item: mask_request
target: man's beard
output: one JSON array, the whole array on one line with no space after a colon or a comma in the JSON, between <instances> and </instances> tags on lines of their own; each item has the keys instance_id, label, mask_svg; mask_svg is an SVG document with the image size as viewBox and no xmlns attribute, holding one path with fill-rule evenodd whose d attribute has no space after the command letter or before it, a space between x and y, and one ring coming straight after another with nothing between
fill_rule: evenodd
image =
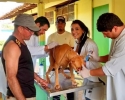
<instances>
[{"instance_id":1,"label":"man's beard","mask_svg":"<svg viewBox=\"0 0 125 100\"><path fill-rule=\"evenodd\" d=\"M64 31L64 29L58 29L59 33L60 32Z\"/></svg>"}]
</instances>

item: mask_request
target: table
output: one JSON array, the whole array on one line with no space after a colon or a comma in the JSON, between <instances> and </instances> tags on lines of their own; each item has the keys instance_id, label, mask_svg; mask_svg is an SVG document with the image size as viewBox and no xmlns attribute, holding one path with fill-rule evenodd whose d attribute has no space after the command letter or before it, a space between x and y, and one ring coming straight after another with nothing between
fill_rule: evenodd
<instances>
[{"instance_id":1,"label":"table","mask_svg":"<svg viewBox=\"0 0 125 100\"><path fill-rule=\"evenodd\" d=\"M52 88L53 86L54 85L50 84L52 89L48 89L46 90L43 88L38 84L36 85L39 85L42 90L47 94L47 100L50 100L51 97L63 94L67 93L76 92L86 89L89 89L90 88L103 86L103 84L99 82L99 83L87 85L83 85L81 84L75 87L70 85L70 86L67 87L63 86L62 85L62 89L57 91ZM76 81L83 80L83 79L76 77L76 79L75 77Z\"/></svg>"}]
</instances>

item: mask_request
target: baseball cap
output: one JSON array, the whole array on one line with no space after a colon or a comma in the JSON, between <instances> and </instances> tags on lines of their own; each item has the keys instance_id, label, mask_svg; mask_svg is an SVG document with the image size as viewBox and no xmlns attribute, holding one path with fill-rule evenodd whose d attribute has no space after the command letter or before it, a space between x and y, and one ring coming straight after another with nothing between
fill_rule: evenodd
<instances>
[{"instance_id":1,"label":"baseball cap","mask_svg":"<svg viewBox=\"0 0 125 100\"><path fill-rule=\"evenodd\" d=\"M65 23L65 18L62 16L58 16L56 20L56 24L57 23L60 21L64 23Z\"/></svg>"},{"instance_id":2,"label":"baseball cap","mask_svg":"<svg viewBox=\"0 0 125 100\"><path fill-rule=\"evenodd\" d=\"M17 25L21 26L26 27L35 32L35 31L39 31L40 30L39 26L38 28L35 23L32 15L26 14L21 14L17 15L17 16L13 22L16 26Z\"/></svg>"}]
</instances>

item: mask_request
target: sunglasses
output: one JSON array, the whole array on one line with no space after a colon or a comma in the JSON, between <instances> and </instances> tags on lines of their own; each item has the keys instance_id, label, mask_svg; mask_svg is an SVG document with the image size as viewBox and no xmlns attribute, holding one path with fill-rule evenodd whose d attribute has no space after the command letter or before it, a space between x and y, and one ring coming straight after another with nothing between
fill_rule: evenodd
<instances>
[{"instance_id":1,"label":"sunglasses","mask_svg":"<svg viewBox=\"0 0 125 100\"><path fill-rule=\"evenodd\" d=\"M33 31L27 27L23 27L23 28L32 33L34 33L34 31Z\"/></svg>"}]
</instances>

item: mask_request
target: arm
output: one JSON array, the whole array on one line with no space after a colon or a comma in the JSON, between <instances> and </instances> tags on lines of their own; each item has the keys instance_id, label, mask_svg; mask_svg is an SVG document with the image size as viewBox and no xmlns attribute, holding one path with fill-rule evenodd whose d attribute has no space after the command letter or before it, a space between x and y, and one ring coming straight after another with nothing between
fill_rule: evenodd
<instances>
[{"instance_id":1,"label":"arm","mask_svg":"<svg viewBox=\"0 0 125 100\"><path fill-rule=\"evenodd\" d=\"M93 67L94 69L89 70L91 69L86 69L89 68L93 65L90 66L89 63L87 68L84 66L83 65L83 69L80 71L79 72L80 75L84 78L86 78L90 76L102 76L106 74L104 73L101 64L99 67L98 63L99 57L98 52L98 48L96 44L90 40L91 41L87 44L86 48L87 46L86 51L86 52L93 51L91 55L89 56L91 57L90 60L91 61L97 62L97 66L95 63ZM100 68L97 68L98 67Z\"/></svg>"},{"instance_id":2,"label":"arm","mask_svg":"<svg viewBox=\"0 0 125 100\"><path fill-rule=\"evenodd\" d=\"M54 42L49 43L48 45L42 46L36 46L38 47L34 46L30 47L32 46L28 46L28 48L32 56L34 55L38 55L38 57L41 53L41 55L45 55L46 53L50 51L50 49L51 49L57 46L58 44L59 43L52 41ZM41 48L42 48L42 49L41 50ZM43 53L43 51L44 51L44 52Z\"/></svg>"},{"instance_id":3,"label":"arm","mask_svg":"<svg viewBox=\"0 0 125 100\"><path fill-rule=\"evenodd\" d=\"M50 52L48 51L58 45L58 43L54 42L54 41L50 43L49 44L44 46L40 46L38 41L38 37L32 36L32 37L29 41L25 41L25 43L26 43L29 50L32 56L35 56L37 58L45 57L49 55L46 53Z\"/></svg>"},{"instance_id":4,"label":"arm","mask_svg":"<svg viewBox=\"0 0 125 100\"><path fill-rule=\"evenodd\" d=\"M78 74L84 78L86 78L92 76L104 76L105 74L103 71L102 67L95 69L90 70L88 69L83 65L83 66L82 70L78 71Z\"/></svg>"},{"instance_id":5,"label":"arm","mask_svg":"<svg viewBox=\"0 0 125 100\"><path fill-rule=\"evenodd\" d=\"M106 63L108 60L109 55L104 55L106 56L100 56L99 62Z\"/></svg>"},{"instance_id":6,"label":"arm","mask_svg":"<svg viewBox=\"0 0 125 100\"><path fill-rule=\"evenodd\" d=\"M25 41L25 43L26 43L29 50L32 56L36 56L37 59L37 55L39 59L40 58L44 56L48 56L49 55L45 52L49 52L47 51L47 47L45 46L41 46L39 45L39 41L38 36L32 35L30 39L30 40Z\"/></svg>"},{"instance_id":7,"label":"arm","mask_svg":"<svg viewBox=\"0 0 125 100\"><path fill-rule=\"evenodd\" d=\"M93 76L104 76L105 74L102 69L102 67L96 69L90 70L90 75Z\"/></svg>"},{"instance_id":8,"label":"arm","mask_svg":"<svg viewBox=\"0 0 125 100\"><path fill-rule=\"evenodd\" d=\"M125 37L124 37L122 38L120 39L122 40L117 41L112 49L110 56L109 62L108 60L103 67L97 69L89 70L84 67L82 68L85 70L80 71L80 74L83 75L81 76L85 78L91 76L89 75L95 76L104 75L104 72L106 76L113 76L120 72L121 71L123 71L124 70L125 60L124 61L125 57L125 46L124 48L125 42ZM83 74L86 73L88 74Z\"/></svg>"},{"instance_id":9,"label":"arm","mask_svg":"<svg viewBox=\"0 0 125 100\"><path fill-rule=\"evenodd\" d=\"M3 51L3 56L5 60L6 73L8 84L13 94L17 100L26 100L22 92L20 85L16 76L17 75L18 67L19 58L21 53L19 47L12 41L10 41L5 47ZM16 54L15 52L16 50Z\"/></svg>"},{"instance_id":10,"label":"arm","mask_svg":"<svg viewBox=\"0 0 125 100\"><path fill-rule=\"evenodd\" d=\"M106 62L104 66L99 68L90 70L86 68L83 66L83 68L80 72L79 70L79 73L83 78L86 78L92 76L103 76L104 75L109 76L113 76L119 72L120 70L124 68L125 62L124 60L125 56L125 49L124 51L125 47L123 50L119 52L119 50L115 52L118 52L113 55L115 56L111 56L113 57L107 62Z\"/></svg>"},{"instance_id":11,"label":"arm","mask_svg":"<svg viewBox=\"0 0 125 100\"><path fill-rule=\"evenodd\" d=\"M34 56L41 55L41 56L46 54L48 51L48 47L46 46L29 46L27 45L28 48L32 56Z\"/></svg>"},{"instance_id":12,"label":"arm","mask_svg":"<svg viewBox=\"0 0 125 100\"><path fill-rule=\"evenodd\" d=\"M45 88L49 86L48 85L47 81L41 78L35 73L34 74L34 78L37 82L41 84L41 86Z\"/></svg>"}]
</instances>

